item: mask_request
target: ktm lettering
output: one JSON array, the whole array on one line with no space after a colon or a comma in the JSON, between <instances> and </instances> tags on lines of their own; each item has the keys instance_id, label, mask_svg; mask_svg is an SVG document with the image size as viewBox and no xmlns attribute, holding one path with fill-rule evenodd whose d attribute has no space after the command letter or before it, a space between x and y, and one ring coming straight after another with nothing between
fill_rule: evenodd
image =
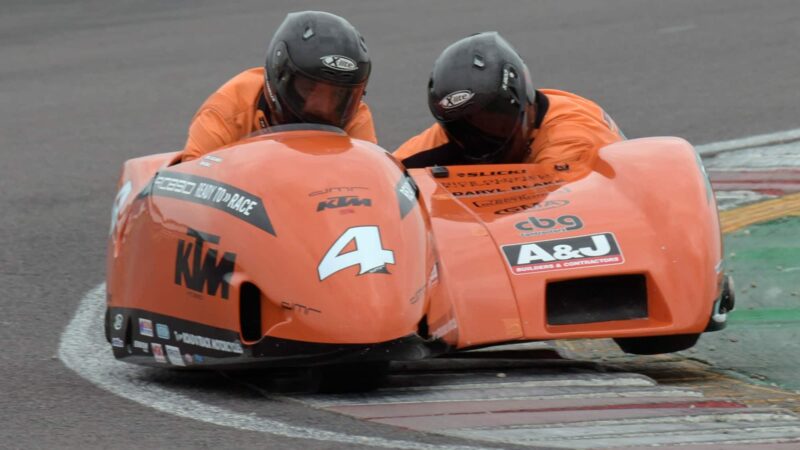
<instances>
[{"instance_id":1,"label":"ktm lettering","mask_svg":"<svg viewBox=\"0 0 800 450\"><path fill-rule=\"evenodd\" d=\"M198 232L190 228L188 235L195 238L194 242L178 240L174 282L179 285L184 285L189 289L201 293L205 291L208 295L215 296L221 285L221 295L223 299L228 299L230 286L227 279L234 270L236 255L230 252L226 252L218 260L218 250L210 248L204 253L204 245L206 241L215 244L219 242L219 237Z\"/></svg>"},{"instance_id":2,"label":"ktm lettering","mask_svg":"<svg viewBox=\"0 0 800 450\"><path fill-rule=\"evenodd\" d=\"M327 209L331 209L352 206L362 206L371 207L371 199L365 198L360 198L356 196L341 196L337 197L332 197L318 203L317 212Z\"/></svg>"}]
</instances>

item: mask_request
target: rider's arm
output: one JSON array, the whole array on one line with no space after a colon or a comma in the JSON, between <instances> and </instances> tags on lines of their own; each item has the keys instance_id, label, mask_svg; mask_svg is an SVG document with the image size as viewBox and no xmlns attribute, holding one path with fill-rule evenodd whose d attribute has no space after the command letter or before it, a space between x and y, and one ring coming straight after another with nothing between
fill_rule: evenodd
<instances>
[{"instance_id":1,"label":"rider's arm","mask_svg":"<svg viewBox=\"0 0 800 450\"><path fill-rule=\"evenodd\" d=\"M355 115L347 125L345 128L345 132L352 137L355 138L368 141L377 144L377 139L373 120L371 112L366 103L361 102Z\"/></svg>"},{"instance_id":2,"label":"rider's arm","mask_svg":"<svg viewBox=\"0 0 800 450\"><path fill-rule=\"evenodd\" d=\"M235 138L223 117L219 112L212 108L201 108L193 119L189 129L188 139L182 154L182 161L187 161L195 159L207 153L233 142Z\"/></svg>"}]
</instances>

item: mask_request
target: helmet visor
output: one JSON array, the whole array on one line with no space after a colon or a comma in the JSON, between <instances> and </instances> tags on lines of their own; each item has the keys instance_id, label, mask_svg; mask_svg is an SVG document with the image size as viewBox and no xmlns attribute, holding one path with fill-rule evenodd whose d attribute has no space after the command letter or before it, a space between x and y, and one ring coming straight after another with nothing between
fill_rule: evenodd
<instances>
[{"instance_id":1,"label":"helmet visor","mask_svg":"<svg viewBox=\"0 0 800 450\"><path fill-rule=\"evenodd\" d=\"M338 85L314 79L297 72L281 82L281 100L299 119L307 122L327 124L342 128L352 119L360 103L364 90L365 84L353 85Z\"/></svg>"},{"instance_id":2,"label":"helmet visor","mask_svg":"<svg viewBox=\"0 0 800 450\"><path fill-rule=\"evenodd\" d=\"M450 121L440 121L449 137L462 147L466 157L477 162L488 162L502 158L511 145L518 141L518 135L524 132L522 125L524 121L525 111L523 107L511 112L507 106L501 109L495 109L490 106Z\"/></svg>"}]
</instances>

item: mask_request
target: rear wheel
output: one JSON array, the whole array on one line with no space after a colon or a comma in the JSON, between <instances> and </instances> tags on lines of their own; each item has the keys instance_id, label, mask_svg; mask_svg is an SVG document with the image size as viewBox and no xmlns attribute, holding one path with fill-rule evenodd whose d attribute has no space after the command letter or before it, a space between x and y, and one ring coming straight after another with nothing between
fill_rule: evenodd
<instances>
[{"instance_id":1,"label":"rear wheel","mask_svg":"<svg viewBox=\"0 0 800 450\"><path fill-rule=\"evenodd\" d=\"M626 353L640 355L650 355L676 352L688 349L694 346L698 341L700 334L685 334L683 335L657 336L647 337L625 338L618 338L614 339L617 345Z\"/></svg>"}]
</instances>

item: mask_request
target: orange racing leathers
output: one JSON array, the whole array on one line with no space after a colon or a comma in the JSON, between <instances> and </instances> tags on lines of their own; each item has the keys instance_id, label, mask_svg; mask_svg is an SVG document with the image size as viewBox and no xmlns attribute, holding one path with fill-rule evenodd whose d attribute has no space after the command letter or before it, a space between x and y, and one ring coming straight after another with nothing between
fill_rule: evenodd
<instances>
[{"instance_id":1,"label":"orange racing leathers","mask_svg":"<svg viewBox=\"0 0 800 450\"><path fill-rule=\"evenodd\" d=\"M536 91L536 117L530 138L532 142L524 151L510 154L498 163L539 163L568 168L574 170L593 166L598 150L603 146L626 139L615 123L601 107L589 100L574 94L557 90L543 89ZM471 164L468 160L464 159L458 146L450 142L443 128L437 123L426 130L402 144L394 153L395 157L403 162L407 168L416 168L437 165L448 165Z\"/></svg>"},{"instance_id":2,"label":"orange racing leathers","mask_svg":"<svg viewBox=\"0 0 800 450\"><path fill-rule=\"evenodd\" d=\"M263 91L264 83L264 67L259 67L246 70L228 81L208 98L199 109L193 118L189 128L188 138L181 156L182 162L195 159L207 153L237 141L258 130L275 124L271 123ZM372 115L366 104L362 100L356 113L344 129L351 137L377 143Z\"/></svg>"}]
</instances>

